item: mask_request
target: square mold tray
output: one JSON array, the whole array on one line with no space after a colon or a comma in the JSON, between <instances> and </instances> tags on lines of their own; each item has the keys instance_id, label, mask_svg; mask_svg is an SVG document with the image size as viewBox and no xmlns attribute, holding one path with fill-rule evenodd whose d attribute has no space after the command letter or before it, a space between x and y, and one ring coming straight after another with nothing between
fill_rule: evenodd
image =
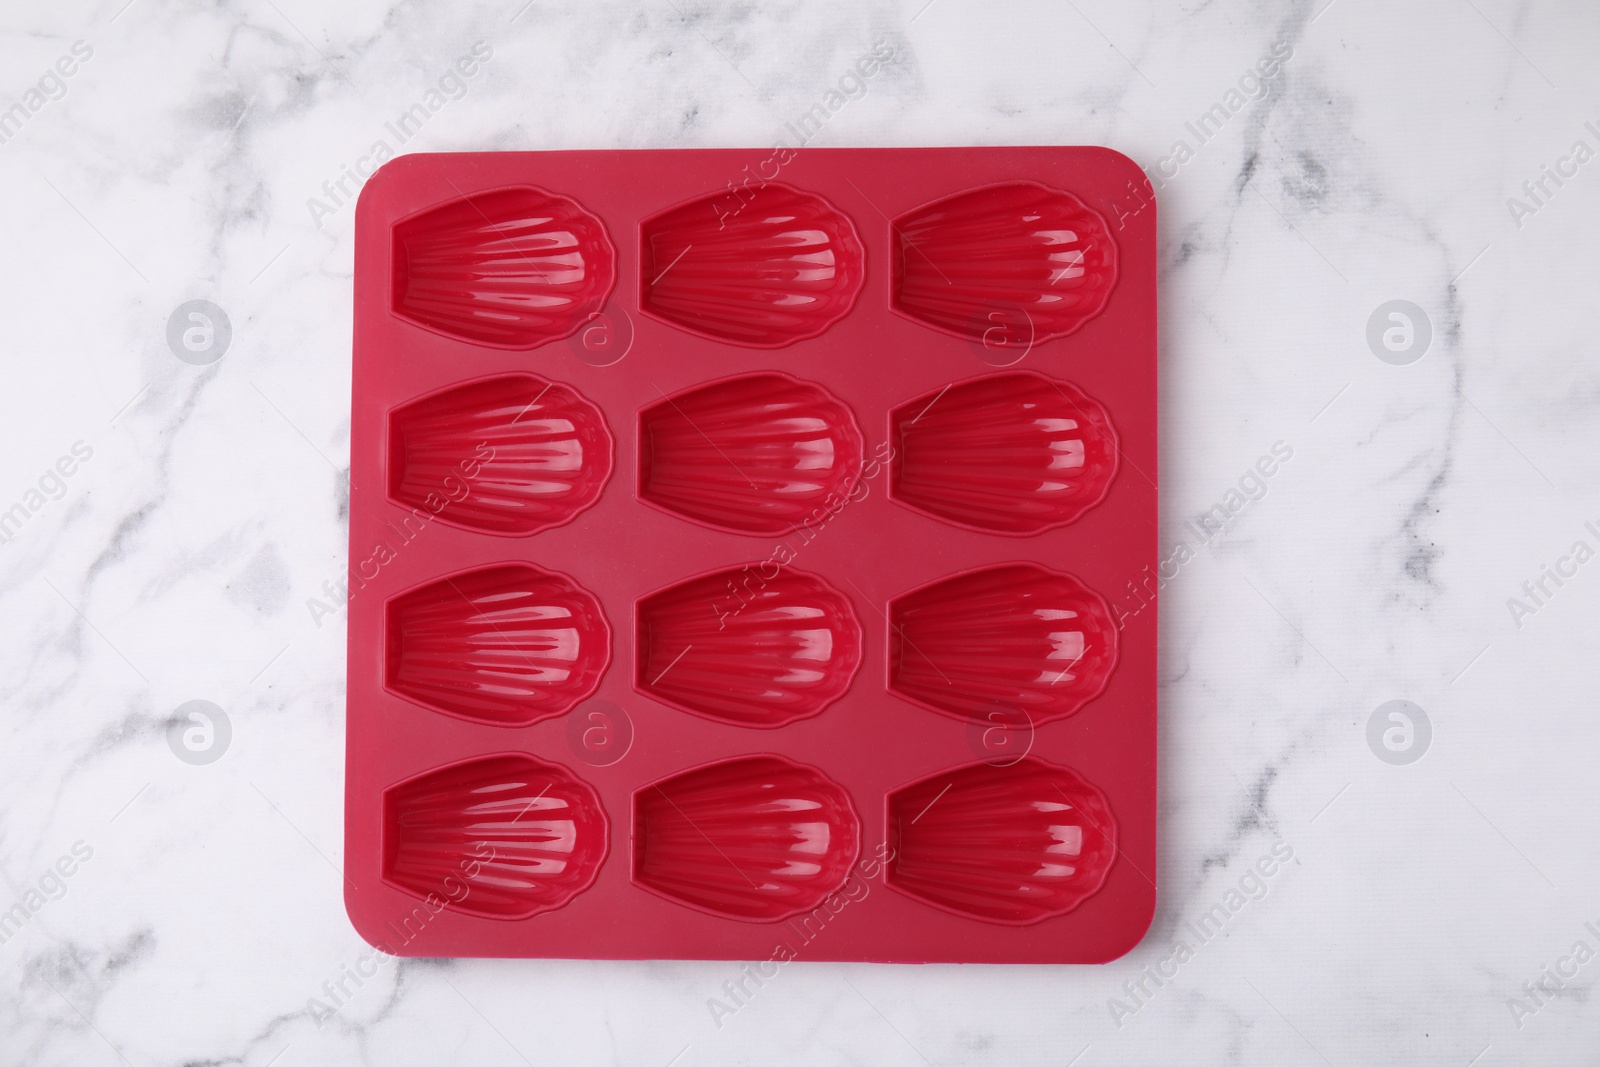
<instances>
[{"instance_id":1,"label":"square mold tray","mask_svg":"<svg viewBox=\"0 0 1600 1067\"><path fill-rule=\"evenodd\" d=\"M1156 222L1137 166L1100 148L500 153L403 156L367 183L357 214L350 522L346 897L350 917L367 940L397 955L1031 962L1104 962L1130 949L1148 928L1156 893Z\"/></svg>"}]
</instances>

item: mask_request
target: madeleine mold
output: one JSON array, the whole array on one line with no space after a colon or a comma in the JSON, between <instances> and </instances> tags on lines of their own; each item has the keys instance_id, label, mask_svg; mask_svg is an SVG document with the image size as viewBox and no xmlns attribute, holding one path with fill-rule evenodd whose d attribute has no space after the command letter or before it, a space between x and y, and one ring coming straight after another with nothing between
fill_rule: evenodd
<instances>
[{"instance_id":1,"label":"madeleine mold","mask_svg":"<svg viewBox=\"0 0 1600 1067\"><path fill-rule=\"evenodd\" d=\"M888 885L933 907L995 923L1026 925L1071 912L1103 887L1117 854L1117 828L1103 793L1071 770L1028 757L1007 767L981 763L933 776L894 792L887 801L891 855L886 878Z\"/></svg>"},{"instance_id":2,"label":"madeleine mold","mask_svg":"<svg viewBox=\"0 0 1600 1067\"><path fill-rule=\"evenodd\" d=\"M366 940L394 956L1024 963L1105 963L1138 944L1155 913L1157 858L1158 431L1156 202L1140 168L1106 148L707 150L413 154L389 162L364 185L356 213L348 571L323 586L348 615L344 900Z\"/></svg>"},{"instance_id":3,"label":"madeleine mold","mask_svg":"<svg viewBox=\"0 0 1600 1067\"><path fill-rule=\"evenodd\" d=\"M528 374L510 374L459 386L398 408L391 417L390 499L416 513L421 509L465 530L523 536L566 523L597 501L612 468L612 439L599 410L569 387Z\"/></svg>"},{"instance_id":4,"label":"madeleine mold","mask_svg":"<svg viewBox=\"0 0 1600 1067\"><path fill-rule=\"evenodd\" d=\"M522 755L508 754L472 760L436 770L391 788L384 797L384 879L406 892L425 899L431 896L457 911L499 919L526 918L564 905L593 882L605 856L608 842L607 819L596 791L563 768Z\"/></svg>"},{"instance_id":5,"label":"madeleine mold","mask_svg":"<svg viewBox=\"0 0 1600 1067\"><path fill-rule=\"evenodd\" d=\"M1019 347L1070 335L1104 310L1118 278L1117 248L1105 219L1073 194L1020 180L967 191L921 207L895 221L892 307L901 314L946 333ZM1028 329L994 331L1009 312L1020 315Z\"/></svg>"},{"instance_id":6,"label":"madeleine mold","mask_svg":"<svg viewBox=\"0 0 1600 1067\"><path fill-rule=\"evenodd\" d=\"M609 661L609 629L598 600L567 578L524 563L508 563L445 577L399 596L389 605L386 682L394 693L448 715L495 725L521 726L564 713L593 692Z\"/></svg>"},{"instance_id":7,"label":"madeleine mold","mask_svg":"<svg viewBox=\"0 0 1600 1067\"><path fill-rule=\"evenodd\" d=\"M849 495L863 467L863 437L853 415L841 401L819 385L775 372L731 378L666 398L644 410L640 415L639 498L664 510L720 529L765 536L782 535L828 514L840 497Z\"/></svg>"},{"instance_id":8,"label":"madeleine mold","mask_svg":"<svg viewBox=\"0 0 1600 1067\"><path fill-rule=\"evenodd\" d=\"M679 903L728 918L771 923L818 908L841 888L856 860L860 843L859 820L845 790L817 769L774 756L749 756L711 764L644 787L634 796L633 879L637 884Z\"/></svg>"},{"instance_id":9,"label":"madeleine mold","mask_svg":"<svg viewBox=\"0 0 1600 1067\"><path fill-rule=\"evenodd\" d=\"M571 199L524 187L495 190L458 199L398 223L394 229L393 305L395 314L417 325L472 344L523 350L571 335L601 308L615 283L616 254L601 222Z\"/></svg>"},{"instance_id":10,"label":"madeleine mold","mask_svg":"<svg viewBox=\"0 0 1600 1067\"><path fill-rule=\"evenodd\" d=\"M889 690L928 709L976 722L996 722L990 713L1023 713L1029 723L1044 724L1071 715L1104 692L1117 659L1117 629L1106 601L1076 578L1032 564L1013 563L946 578L895 599L889 606Z\"/></svg>"},{"instance_id":11,"label":"madeleine mold","mask_svg":"<svg viewBox=\"0 0 1600 1067\"><path fill-rule=\"evenodd\" d=\"M706 575L649 595L636 607L636 688L659 701L730 725L774 728L819 714L848 690L862 659L862 628L847 598L821 578L792 568L777 569L757 563Z\"/></svg>"},{"instance_id":12,"label":"madeleine mold","mask_svg":"<svg viewBox=\"0 0 1600 1067\"><path fill-rule=\"evenodd\" d=\"M851 221L819 196L771 181L730 198L724 191L692 201L646 221L641 229L640 305L647 314L711 340L757 348L778 348L820 335L852 309L864 280L863 248Z\"/></svg>"},{"instance_id":13,"label":"madeleine mold","mask_svg":"<svg viewBox=\"0 0 1600 1067\"><path fill-rule=\"evenodd\" d=\"M1073 522L1105 499L1116 471L1119 451L1117 437L1105 408L1071 383L1019 371L963 382L905 403L890 413L891 433L896 449L890 493L900 503L943 521L991 533L1026 536Z\"/></svg>"}]
</instances>

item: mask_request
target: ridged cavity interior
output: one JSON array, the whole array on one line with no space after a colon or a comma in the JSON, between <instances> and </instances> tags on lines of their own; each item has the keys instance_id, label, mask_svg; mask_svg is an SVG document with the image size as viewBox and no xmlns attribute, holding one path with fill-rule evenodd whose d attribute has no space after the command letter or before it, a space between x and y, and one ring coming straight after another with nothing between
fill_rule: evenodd
<instances>
[{"instance_id":1,"label":"ridged cavity interior","mask_svg":"<svg viewBox=\"0 0 1600 1067\"><path fill-rule=\"evenodd\" d=\"M1104 499L1117 470L1119 444L1106 408L1072 384L1032 373L1014 372L965 381L909 401L891 412L891 431L897 450L891 469L890 497L932 517L985 532L1025 537L1073 522Z\"/></svg>"},{"instance_id":2,"label":"ridged cavity interior","mask_svg":"<svg viewBox=\"0 0 1600 1067\"><path fill-rule=\"evenodd\" d=\"M603 306L615 283L616 254L600 220L568 198L528 187L514 187L469 195L401 222L394 230L393 307L397 315L427 329L473 344L524 350L572 334Z\"/></svg>"},{"instance_id":3,"label":"ridged cavity interior","mask_svg":"<svg viewBox=\"0 0 1600 1067\"><path fill-rule=\"evenodd\" d=\"M499 755L442 768L389 789L383 799L384 841L383 878L392 885L425 899L433 895L455 911L498 919L519 919L562 906L592 883L609 847L607 821L596 791L563 768L520 755Z\"/></svg>"},{"instance_id":4,"label":"ridged cavity interior","mask_svg":"<svg viewBox=\"0 0 1600 1067\"><path fill-rule=\"evenodd\" d=\"M765 536L783 535L803 526L825 522L845 504L858 483L863 460L863 437L849 408L821 386L772 371L723 380L660 400L640 413L639 493L642 500L673 514L728 531Z\"/></svg>"},{"instance_id":5,"label":"ridged cavity interior","mask_svg":"<svg viewBox=\"0 0 1600 1067\"><path fill-rule=\"evenodd\" d=\"M693 579L645 597L636 607L636 687L642 693L679 708L729 724L753 727L776 727L817 714L846 693L861 663L862 639L859 621L846 597L816 575L761 562Z\"/></svg>"},{"instance_id":6,"label":"ridged cavity interior","mask_svg":"<svg viewBox=\"0 0 1600 1067\"><path fill-rule=\"evenodd\" d=\"M1117 249L1104 218L1073 195L1028 181L987 186L936 201L897 219L894 224L892 308L940 331L992 345L1021 348L1073 333L1103 310L1117 279Z\"/></svg>"},{"instance_id":7,"label":"ridged cavity interior","mask_svg":"<svg viewBox=\"0 0 1600 1067\"><path fill-rule=\"evenodd\" d=\"M890 603L889 688L896 694L928 709L983 723L995 712L1005 713L1007 722L1019 722L1014 713L1021 710L1034 725L1070 716L1103 692L1118 660L1117 628L1105 600L1074 577L1030 564L1010 564L952 577L899 597Z\"/></svg>"},{"instance_id":8,"label":"ridged cavity interior","mask_svg":"<svg viewBox=\"0 0 1600 1067\"><path fill-rule=\"evenodd\" d=\"M570 387L527 374L510 374L463 385L398 408L390 417L389 495L396 503L479 533L526 535L566 523L597 501L609 477L613 462L613 441L599 409Z\"/></svg>"},{"instance_id":9,"label":"ridged cavity interior","mask_svg":"<svg viewBox=\"0 0 1600 1067\"><path fill-rule=\"evenodd\" d=\"M862 245L850 220L821 197L773 182L756 187L714 194L670 210L646 221L642 227L640 304L646 313L693 333L719 341L756 348L779 347L820 334L852 309L864 277Z\"/></svg>"},{"instance_id":10,"label":"ridged cavity interior","mask_svg":"<svg viewBox=\"0 0 1600 1067\"><path fill-rule=\"evenodd\" d=\"M643 788L634 797L633 881L674 901L727 918L772 923L817 908L844 883L860 847L859 821L846 791L817 769L772 756L751 756L705 766Z\"/></svg>"},{"instance_id":11,"label":"ridged cavity interior","mask_svg":"<svg viewBox=\"0 0 1600 1067\"><path fill-rule=\"evenodd\" d=\"M431 709L477 722L507 726L524 726L565 712L593 693L610 659L609 629L597 599L565 577L525 564L509 562L442 578L390 601L387 611L386 684L391 691Z\"/></svg>"},{"instance_id":12,"label":"ridged cavity interior","mask_svg":"<svg viewBox=\"0 0 1600 1067\"><path fill-rule=\"evenodd\" d=\"M1007 767L978 764L930 777L896 791L889 796L889 830L893 854L885 876L891 886L929 904L963 916L1009 925L1026 925L1072 911L1102 887L1116 855L1117 828L1102 792L1072 771L1031 757Z\"/></svg>"}]
</instances>

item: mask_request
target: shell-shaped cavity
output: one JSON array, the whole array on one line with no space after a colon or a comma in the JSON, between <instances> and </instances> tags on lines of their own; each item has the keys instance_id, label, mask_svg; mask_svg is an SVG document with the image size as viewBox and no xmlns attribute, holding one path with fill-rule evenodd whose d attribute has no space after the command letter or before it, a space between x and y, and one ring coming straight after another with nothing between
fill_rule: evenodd
<instances>
[{"instance_id":1,"label":"shell-shaped cavity","mask_svg":"<svg viewBox=\"0 0 1600 1067\"><path fill-rule=\"evenodd\" d=\"M863 437L851 411L823 387L772 371L722 380L663 399L640 413L639 497L665 511L726 531L766 536L787 534L804 525L824 522L846 503L859 481L863 460Z\"/></svg>"},{"instance_id":2,"label":"shell-shaped cavity","mask_svg":"<svg viewBox=\"0 0 1600 1067\"><path fill-rule=\"evenodd\" d=\"M563 906L594 881L608 849L608 823L596 791L562 767L519 754L502 754L442 767L390 788L383 797L383 879L391 885L425 899L434 896L456 911L493 918L518 919Z\"/></svg>"},{"instance_id":3,"label":"shell-shaped cavity","mask_svg":"<svg viewBox=\"0 0 1600 1067\"><path fill-rule=\"evenodd\" d=\"M634 796L633 877L635 883L676 902L723 917L769 923L817 908L844 883L859 852L859 819L846 791L817 769L772 755L741 757L697 768L640 789Z\"/></svg>"},{"instance_id":4,"label":"shell-shaped cavity","mask_svg":"<svg viewBox=\"0 0 1600 1067\"><path fill-rule=\"evenodd\" d=\"M997 534L1028 536L1073 522L1104 499L1117 470L1119 442L1105 407L1072 384L1029 372L1011 372L965 381L911 400L891 412L891 433L895 446L889 490L891 498L920 512L963 527Z\"/></svg>"},{"instance_id":5,"label":"shell-shaped cavity","mask_svg":"<svg viewBox=\"0 0 1600 1067\"><path fill-rule=\"evenodd\" d=\"M931 776L891 793L888 800L891 858L884 877L891 888L958 915L1009 925L1025 925L1070 912L1102 887L1116 856L1117 826L1102 792L1071 770L1029 757L1005 767L981 763Z\"/></svg>"},{"instance_id":6,"label":"shell-shaped cavity","mask_svg":"<svg viewBox=\"0 0 1600 1067\"><path fill-rule=\"evenodd\" d=\"M613 467L613 442L600 410L570 387L528 374L513 373L473 382L416 400L394 411L390 418L389 496L400 505L435 515L442 521L474 531L507 535L526 535L566 523L598 500Z\"/></svg>"},{"instance_id":7,"label":"shell-shaped cavity","mask_svg":"<svg viewBox=\"0 0 1600 1067\"><path fill-rule=\"evenodd\" d=\"M755 348L777 348L820 334L852 309L864 279L863 248L851 221L821 197L770 181L761 187L706 196L648 219L642 227L640 307L648 314L677 327L714 340Z\"/></svg>"},{"instance_id":8,"label":"shell-shaped cavity","mask_svg":"<svg viewBox=\"0 0 1600 1067\"><path fill-rule=\"evenodd\" d=\"M642 693L679 708L729 724L754 727L776 727L818 714L847 691L862 659L862 635L859 621L847 597L815 575L762 562L698 577L647 596L636 605L636 688Z\"/></svg>"},{"instance_id":9,"label":"shell-shaped cavity","mask_svg":"<svg viewBox=\"0 0 1600 1067\"><path fill-rule=\"evenodd\" d=\"M889 688L898 695L921 706L959 718L985 723L995 711L1022 712L1036 725L1069 716L1102 693L1118 660L1117 628L1105 599L1074 577L1031 564L1014 563L973 571L942 580L898 597L890 603Z\"/></svg>"},{"instance_id":10,"label":"shell-shaped cavity","mask_svg":"<svg viewBox=\"0 0 1600 1067\"><path fill-rule=\"evenodd\" d=\"M593 693L609 661L609 627L596 598L564 576L523 563L504 563L447 576L394 598L387 606L386 685L391 691L431 709L477 722L506 726L523 726L566 712Z\"/></svg>"},{"instance_id":11,"label":"shell-shaped cavity","mask_svg":"<svg viewBox=\"0 0 1600 1067\"><path fill-rule=\"evenodd\" d=\"M427 329L461 341L504 349L528 349L572 334L602 308L615 283L616 254L601 221L570 199L531 187L519 186L472 194L404 220L394 229L393 308L398 316Z\"/></svg>"},{"instance_id":12,"label":"shell-shaped cavity","mask_svg":"<svg viewBox=\"0 0 1600 1067\"><path fill-rule=\"evenodd\" d=\"M918 208L893 222L893 310L946 333L994 345L1023 348L1074 332L1104 309L1117 279L1117 249L1105 219L1072 194L1027 181L993 185L961 193ZM995 322L1006 322L1006 330L995 330Z\"/></svg>"}]
</instances>

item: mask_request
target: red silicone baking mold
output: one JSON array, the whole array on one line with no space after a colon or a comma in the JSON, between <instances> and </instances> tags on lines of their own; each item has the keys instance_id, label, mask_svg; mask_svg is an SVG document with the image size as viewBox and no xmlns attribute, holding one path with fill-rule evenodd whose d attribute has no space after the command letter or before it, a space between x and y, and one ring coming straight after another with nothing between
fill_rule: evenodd
<instances>
[{"instance_id":1,"label":"red silicone baking mold","mask_svg":"<svg viewBox=\"0 0 1600 1067\"><path fill-rule=\"evenodd\" d=\"M1156 902L1156 610L1146 608L1157 549L1156 221L1141 171L1106 148L494 153L402 156L367 183L357 213L350 531L346 904L356 928L395 955L1098 963L1127 952L1146 932Z\"/></svg>"}]
</instances>

